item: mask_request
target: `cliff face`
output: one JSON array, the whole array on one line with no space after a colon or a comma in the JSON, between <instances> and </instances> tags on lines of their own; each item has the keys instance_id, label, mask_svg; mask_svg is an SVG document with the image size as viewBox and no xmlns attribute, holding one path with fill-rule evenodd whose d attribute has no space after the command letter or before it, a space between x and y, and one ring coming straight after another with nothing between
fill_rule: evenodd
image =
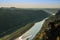
<instances>
[{"instance_id":1,"label":"cliff face","mask_svg":"<svg viewBox=\"0 0 60 40\"><path fill-rule=\"evenodd\" d=\"M59 11L55 14L57 15L52 16L45 21L43 25L43 26L39 32L35 37L33 40L42 40L44 36L45 30L46 29L48 28L50 22L54 22L55 20L55 22L59 20L60 20L60 11ZM60 23L60 22L59 21L59 23Z\"/></svg>"}]
</instances>

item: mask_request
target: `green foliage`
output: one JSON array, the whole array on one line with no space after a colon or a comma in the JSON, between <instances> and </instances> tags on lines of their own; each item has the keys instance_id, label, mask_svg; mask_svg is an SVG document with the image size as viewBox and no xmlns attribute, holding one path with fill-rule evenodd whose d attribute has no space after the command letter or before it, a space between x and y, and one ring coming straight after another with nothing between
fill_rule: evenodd
<instances>
[{"instance_id":1,"label":"green foliage","mask_svg":"<svg viewBox=\"0 0 60 40\"><path fill-rule=\"evenodd\" d=\"M51 15L41 10L37 10L25 9L12 8L0 8L0 37L5 35L8 34L9 34L21 27L29 23L34 22L40 21L49 16Z\"/></svg>"}]
</instances>

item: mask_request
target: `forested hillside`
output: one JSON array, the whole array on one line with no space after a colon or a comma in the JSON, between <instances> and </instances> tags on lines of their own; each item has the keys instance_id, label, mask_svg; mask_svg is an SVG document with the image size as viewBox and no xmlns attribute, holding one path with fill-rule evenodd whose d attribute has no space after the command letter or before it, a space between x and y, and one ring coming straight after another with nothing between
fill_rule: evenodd
<instances>
[{"instance_id":1,"label":"forested hillside","mask_svg":"<svg viewBox=\"0 0 60 40\"><path fill-rule=\"evenodd\" d=\"M0 8L0 37L4 35L12 33L12 32L17 30L19 28L29 23L34 22L40 21L45 18L51 15L47 13L42 10L37 10L27 9L15 8L11 7L13 8Z\"/></svg>"}]
</instances>

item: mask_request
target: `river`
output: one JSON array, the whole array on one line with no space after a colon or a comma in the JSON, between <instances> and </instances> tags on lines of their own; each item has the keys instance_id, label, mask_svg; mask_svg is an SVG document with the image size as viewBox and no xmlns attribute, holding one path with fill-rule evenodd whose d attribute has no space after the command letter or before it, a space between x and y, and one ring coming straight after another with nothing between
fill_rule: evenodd
<instances>
[{"instance_id":1,"label":"river","mask_svg":"<svg viewBox=\"0 0 60 40\"><path fill-rule=\"evenodd\" d=\"M47 18L45 18L45 19L39 22L35 23L33 27L31 28L21 36L15 39L16 40L28 40L26 39L31 40L32 40L40 30L41 29L43 24Z\"/></svg>"}]
</instances>

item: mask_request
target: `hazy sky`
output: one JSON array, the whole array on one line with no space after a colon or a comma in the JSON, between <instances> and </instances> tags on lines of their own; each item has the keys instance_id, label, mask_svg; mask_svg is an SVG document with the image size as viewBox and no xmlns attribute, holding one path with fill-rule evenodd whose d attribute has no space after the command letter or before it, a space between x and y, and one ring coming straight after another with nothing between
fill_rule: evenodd
<instances>
[{"instance_id":1,"label":"hazy sky","mask_svg":"<svg viewBox=\"0 0 60 40\"><path fill-rule=\"evenodd\" d=\"M26 8L60 8L60 0L0 0L0 7L13 7Z\"/></svg>"}]
</instances>

